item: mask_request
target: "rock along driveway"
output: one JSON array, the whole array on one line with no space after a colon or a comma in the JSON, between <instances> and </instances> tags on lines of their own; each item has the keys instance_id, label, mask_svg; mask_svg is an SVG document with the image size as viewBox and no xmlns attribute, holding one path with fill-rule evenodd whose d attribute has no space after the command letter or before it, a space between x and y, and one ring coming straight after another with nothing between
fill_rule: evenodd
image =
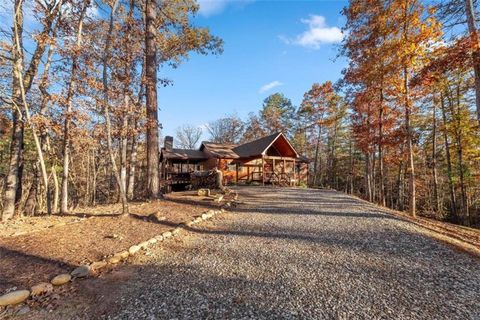
<instances>
[{"instance_id":1,"label":"rock along driveway","mask_svg":"<svg viewBox=\"0 0 480 320\"><path fill-rule=\"evenodd\" d=\"M323 190L247 187L239 189L243 205L211 222L194 227L186 238L163 244L146 260L132 269L128 280L117 286L106 299L109 304L90 306L80 317L120 319L373 319L480 319L480 259L459 251L454 248L424 235L422 229L386 213L382 209L337 192Z\"/></svg>"}]
</instances>

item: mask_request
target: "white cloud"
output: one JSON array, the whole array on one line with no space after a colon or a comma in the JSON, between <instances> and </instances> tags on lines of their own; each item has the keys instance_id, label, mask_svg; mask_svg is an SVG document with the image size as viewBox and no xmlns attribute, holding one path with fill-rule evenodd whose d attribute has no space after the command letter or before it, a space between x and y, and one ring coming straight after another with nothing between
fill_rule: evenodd
<instances>
[{"instance_id":1,"label":"white cloud","mask_svg":"<svg viewBox=\"0 0 480 320\"><path fill-rule=\"evenodd\" d=\"M228 6L234 5L241 8L247 4L255 0L197 0L200 7L199 10L199 14L206 17L222 13Z\"/></svg>"},{"instance_id":2,"label":"white cloud","mask_svg":"<svg viewBox=\"0 0 480 320\"><path fill-rule=\"evenodd\" d=\"M308 48L316 49L320 48L321 44L336 43L341 42L343 38L343 34L340 28L336 27L329 27L326 23L325 17L318 15L310 15L309 19L303 19L300 21L308 26L308 30L298 35L292 39L286 37L282 35L279 36L279 39L283 42L290 45L296 45Z\"/></svg>"},{"instance_id":3,"label":"white cloud","mask_svg":"<svg viewBox=\"0 0 480 320\"><path fill-rule=\"evenodd\" d=\"M263 93L272 89L283 85L283 83L279 81L275 80L277 81L274 81L264 85L259 89L259 93Z\"/></svg>"}]
</instances>

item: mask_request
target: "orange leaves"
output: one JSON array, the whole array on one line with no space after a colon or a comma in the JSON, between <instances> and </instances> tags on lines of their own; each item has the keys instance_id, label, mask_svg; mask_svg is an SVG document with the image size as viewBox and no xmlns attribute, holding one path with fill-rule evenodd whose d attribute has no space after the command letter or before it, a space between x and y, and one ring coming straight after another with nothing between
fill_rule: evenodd
<instances>
[{"instance_id":1,"label":"orange leaves","mask_svg":"<svg viewBox=\"0 0 480 320\"><path fill-rule=\"evenodd\" d=\"M432 60L427 64L423 68L412 81L412 85L421 85L419 84L427 85L437 81L445 74L450 71L457 70L461 70L465 71L471 69L471 54L476 50L478 50L478 42L473 40L469 37L463 37L458 39L448 46L444 45L440 45L431 53Z\"/></svg>"}]
</instances>

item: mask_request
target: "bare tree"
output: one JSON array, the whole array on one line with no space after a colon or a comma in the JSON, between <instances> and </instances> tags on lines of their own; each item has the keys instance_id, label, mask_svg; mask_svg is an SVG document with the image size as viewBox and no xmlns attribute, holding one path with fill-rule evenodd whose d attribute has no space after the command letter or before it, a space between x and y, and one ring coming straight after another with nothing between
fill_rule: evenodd
<instances>
[{"instance_id":1,"label":"bare tree","mask_svg":"<svg viewBox=\"0 0 480 320\"><path fill-rule=\"evenodd\" d=\"M70 154L70 134L71 118L73 110L73 97L76 89L77 81L77 74L79 70L78 54L82 44L82 36L84 20L87 9L89 5L89 1L85 1L81 10L76 30L76 41L72 60L70 78L68 85L67 94L65 101L65 114L63 138L63 171L62 175L61 198L60 212L63 214L68 213L68 182L69 176Z\"/></svg>"},{"instance_id":2,"label":"bare tree","mask_svg":"<svg viewBox=\"0 0 480 320\"><path fill-rule=\"evenodd\" d=\"M202 135L202 129L198 127L191 125L187 124L177 128L176 133L176 137L177 143L180 148L189 149L195 149Z\"/></svg>"},{"instance_id":3,"label":"bare tree","mask_svg":"<svg viewBox=\"0 0 480 320\"><path fill-rule=\"evenodd\" d=\"M210 135L210 141L218 143L233 143L231 144L239 143L243 135L245 126L243 122L239 117L235 115L231 115L211 122L207 125L207 129Z\"/></svg>"},{"instance_id":4,"label":"bare tree","mask_svg":"<svg viewBox=\"0 0 480 320\"><path fill-rule=\"evenodd\" d=\"M122 180L115 158L112 145L111 123L110 119L109 102L109 91L107 71L110 55L110 50L112 37L111 36L113 30L114 18L119 2L118 0L115 0L111 8L109 26L106 38L103 61L103 74L102 78L103 86L103 92L104 98L103 102L104 114L106 122L107 142L107 146L113 173L117 182L119 188L122 205L122 215L128 215L128 202L126 192L126 177L126 173L123 174L124 179ZM125 155L121 159L126 159L126 146L123 148ZM126 99L129 96L125 95Z\"/></svg>"}]
</instances>

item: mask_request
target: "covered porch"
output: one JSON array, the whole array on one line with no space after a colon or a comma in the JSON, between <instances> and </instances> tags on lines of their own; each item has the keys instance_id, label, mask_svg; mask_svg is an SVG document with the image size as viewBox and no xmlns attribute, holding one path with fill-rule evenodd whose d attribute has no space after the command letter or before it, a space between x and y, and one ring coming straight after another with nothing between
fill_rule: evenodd
<instances>
[{"instance_id":1,"label":"covered porch","mask_svg":"<svg viewBox=\"0 0 480 320\"><path fill-rule=\"evenodd\" d=\"M296 158L276 156L269 156L265 155L258 158L247 161L235 161L235 181L238 183L250 183L255 182L260 183L263 185L267 184L279 186L295 186L299 183L302 170L302 162Z\"/></svg>"}]
</instances>

